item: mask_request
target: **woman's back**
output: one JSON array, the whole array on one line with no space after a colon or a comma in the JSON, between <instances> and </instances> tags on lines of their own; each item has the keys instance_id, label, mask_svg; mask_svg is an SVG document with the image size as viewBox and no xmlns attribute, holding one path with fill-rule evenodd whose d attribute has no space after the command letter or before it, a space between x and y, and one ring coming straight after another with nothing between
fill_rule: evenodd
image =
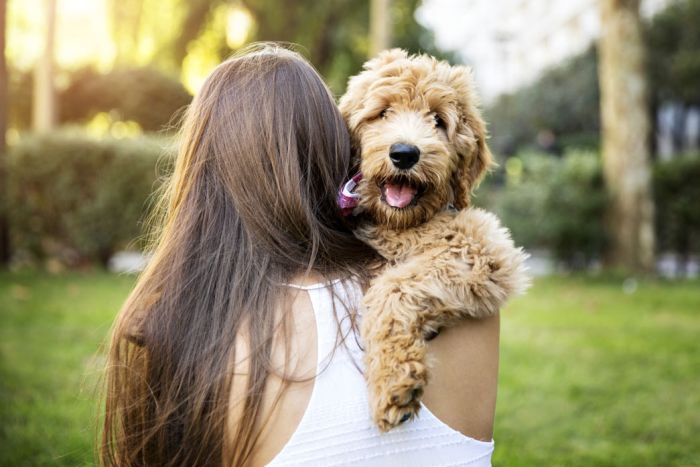
<instances>
[{"instance_id":1,"label":"woman's back","mask_svg":"<svg viewBox=\"0 0 700 467\"><path fill-rule=\"evenodd\" d=\"M289 346L275 345L272 358L282 372L283 362L288 361L287 374L306 381L291 383L275 406L274 402L283 380L272 375L266 387L262 420L269 420L256 444L250 464L255 465L460 465L489 465L493 446L491 439L496 390L498 338L498 319L466 323L439 336L431 344L432 378L424 397L427 407L423 407L418 419L410 421L387 433L382 433L374 426L369 415L365 381L362 375L362 351L353 329L350 310L356 309L362 294L358 286L351 281L336 281L330 284L291 285L293 327L288 334ZM245 372L245 360L239 360L238 372ZM233 400L242 386L233 385ZM234 425L237 411L235 403L231 414Z\"/></svg>"}]
</instances>

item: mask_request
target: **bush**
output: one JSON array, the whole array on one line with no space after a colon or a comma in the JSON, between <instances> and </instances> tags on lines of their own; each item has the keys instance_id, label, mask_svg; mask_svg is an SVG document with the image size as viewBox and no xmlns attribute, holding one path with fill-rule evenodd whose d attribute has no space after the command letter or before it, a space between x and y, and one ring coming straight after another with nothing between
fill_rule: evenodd
<instances>
[{"instance_id":1,"label":"bush","mask_svg":"<svg viewBox=\"0 0 700 467\"><path fill-rule=\"evenodd\" d=\"M654 187L656 203L656 225L658 246L661 251L675 251L687 260L689 254L700 252L700 155L688 156L657 163L654 170Z\"/></svg>"},{"instance_id":2,"label":"bush","mask_svg":"<svg viewBox=\"0 0 700 467\"><path fill-rule=\"evenodd\" d=\"M89 68L80 69L72 74L70 84L60 95L61 122L85 122L101 111L115 115L115 119L136 121L146 131L159 131L168 126L176 113L191 102L191 96L179 81L153 68L143 67L139 68L117 68L105 74L100 74Z\"/></svg>"},{"instance_id":3,"label":"bush","mask_svg":"<svg viewBox=\"0 0 700 467\"><path fill-rule=\"evenodd\" d=\"M481 188L477 194L477 202L498 214L506 226L511 229L515 242L530 248L546 248L551 250L557 258L571 268L584 268L593 260L601 256L605 245L605 234L603 220L606 200L599 158L595 152L571 151L560 158L535 153L531 153L511 158L505 163L505 185L500 189L493 186Z\"/></svg>"},{"instance_id":4,"label":"bush","mask_svg":"<svg viewBox=\"0 0 700 467\"><path fill-rule=\"evenodd\" d=\"M516 242L529 248L543 248L551 250L560 261L573 268L585 267L592 260L602 256L606 243L604 219L606 200L600 160L595 152L568 152L562 159L533 152L508 159L503 168L480 187L476 195L476 203L497 213L511 231ZM657 251L678 253L681 257L680 267L684 267L691 254L700 253L700 153L654 163L654 194L656 218Z\"/></svg>"},{"instance_id":5,"label":"bush","mask_svg":"<svg viewBox=\"0 0 700 467\"><path fill-rule=\"evenodd\" d=\"M495 153L500 156L515 154L529 147L534 148L538 147L538 134L543 131L548 131L556 136L556 145L565 149L597 149L600 126L599 93L597 74L597 59L595 47L591 46L584 52L569 59L564 63L546 70L537 81L521 88L512 93L500 96L485 112L492 136L490 144Z\"/></svg>"},{"instance_id":6,"label":"bush","mask_svg":"<svg viewBox=\"0 0 700 467\"><path fill-rule=\"evenodd\" d=\"M591 152L571 152L563 160L558 173L553 177L551 187L546 200L545 211L550 218L551 223L549 237L556 256L575 267L585 266L592 260L601 257L606 243L606 236L603 218L605 214L607 197L605 191L599 155Z\"/></svg>"},{"instance_id":7,"label":"bush","mask_svg":"<svg viewBox=\"0 0 700 467\"><path fill-rule=\"evenodd\" d=\"M90 67L85 67L66 73L67 87L58 90L57 94L59 123L86 123L99 113L108 113L114 121L136 121L145 132L169 130L178 112L190 103L192 97L176 78L150 67L118 68L103 74ZM31 105L33 97L33 73L11 70L10 76L9 109L9 119L12 127L23 130L31 127Z\"/></svg>"},{"instance_id":8,"label":"bush","mask_svg":"<svg viewBox=\"0 0 700 467\"><path fill-rule=\"evenodd\" d=\"M648 47L648 71L650 83L651 98L660 102L667 100L678 102L693 106L700 105L700 84L697 78L700 71L700 33L698 35L697 20L700 15L700 0L682 0L674 2L669 2L668 6L649 21L644 30Z\"/></svg>"},{"instance_id":9,"label":"bush","mask_svg":"<svg viewBox=\"0 0 700 467\"><path fill-rule=\"evenodd\" d=\"M55 256L70 266L93 262L105 263L115 251L128 247L141 247L142 221L147 213L151 196L171 169L173 158L169 140L143 136L131 139L97 139L81 133L61 131L53 134L26 137L10 150L8 159L11 233L15 250L39 260ZM495 212L510 229L516 242L529 248L547 248L568 267L581 268L602 255L606 242L603 220L606 200L599 157L595 152L569 151L561 158L535 153L527 153L511 158L478 189L474 203ZM676 251L686 258L700 249L700 154L656 163L654 169L654 184L658 246L660 251Z\"/></svg>"},{"instance_id":10,"label":"bush","mask_svg":"<svg viewBox=\"0 0 700 467\"><path fill-rule=\"evenodd\" d=\"M104 264L116 250L126 247L141 235L141 222L147 210L147 201L161 179L158 174L158 160L164 155L161 169L168 171L172 157L167 157L166 140L143 137L126 140L94 138L81 133L61 131L50 135L25 137L9 151L9 212L12 240L15 251L28 254L35 259L54 257L71 266L96 261Z\"/></svg>"}]
</instances>

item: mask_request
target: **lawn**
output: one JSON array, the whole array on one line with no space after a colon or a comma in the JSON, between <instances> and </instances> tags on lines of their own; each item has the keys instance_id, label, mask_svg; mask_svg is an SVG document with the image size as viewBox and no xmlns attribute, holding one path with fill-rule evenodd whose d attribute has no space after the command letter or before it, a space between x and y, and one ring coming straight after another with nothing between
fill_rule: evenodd
<instances>
[{"instance_id":1,"label":"lawn","mask_svg":"<svg viewBox=\"0 0 700 467\"><path fill-rule=\"evenodd\" d=\"M503 313L501 367L495 438L497 443L494 464L508 466L527 465L548 466L595 465L642 466L700 465L700 282L640 282L633 293L623 293L622 281L612 279L549 278L538 281L528 295L512 303Z\"/></svg>"},{"instance_id":2,"label":"lawn","mask_svg":"<svg viewBox=\"0 0 700 467\"><path fill-rule=\"evenodd\" d=\"M503 312L502 353L494 465L620 465L699 465L700 456L700 282L640 282L633 293L623 291L622 281L612 278L540 278L528 295L515 301ZM0 466L91 465L94 458L92 450L97 415L96 386L102 361L99 351L114 315L134 281L133 277L95 273L87 275L0 274Z\"/></svg>"},{"instance_id":3,"label":"lawn","mask_svg":"<svg viewBox=\"0 0 700 467\"><path fill-rule=\"evenodd\" d=\"M97 415L97 384L103 359L97 351L104 344L114 316L134 281L133 277L103 274L50 276L46 275L3 275L0 280L0 466L89 465L94 463L93 444Z\"/></svg>"}]
</instances>

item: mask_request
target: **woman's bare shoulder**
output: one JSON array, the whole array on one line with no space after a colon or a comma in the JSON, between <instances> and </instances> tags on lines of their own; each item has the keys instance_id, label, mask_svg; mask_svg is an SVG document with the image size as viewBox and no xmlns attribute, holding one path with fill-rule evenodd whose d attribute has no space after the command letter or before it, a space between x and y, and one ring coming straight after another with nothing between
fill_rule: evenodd
<instances>
[{"instance_id":1,"label":"woman's bare shoulder","mask_svg":"<svg viewBox=\"0 0 700 467\"><path fill-rule=\"evenodd\" d=\"M496 316L479 320L466 320L457 326L444 330L428 344L431 372L431 378L423 399L425 406L438 418L452 428L472 438L487 441L492 439L498 376L500 319Z\"/></svg>"},{"instance_id":2,"label":"woman's bare shoulder","mask_svg":"<svg viewBox=\"0 0 700 467\"><path fill-rule=\"evenodd\" d=\"M310 300L307 291L290 289L287 301L289 308L280 310L278 332L275 332L270 355L270 373L265 384L259 418L255 428L259 434L250 458L246 464L251 466L266 465L279 452L290 438L301 420L310 399L313 387L316 367L316 325ZM228 429L231 436L235 432L236 427L241 420L248 387L250 344L244 333L236 338L236 358L229 405ZM282 319L282 314L286 314L286 319Z\"/></svg>"}]
</instances>

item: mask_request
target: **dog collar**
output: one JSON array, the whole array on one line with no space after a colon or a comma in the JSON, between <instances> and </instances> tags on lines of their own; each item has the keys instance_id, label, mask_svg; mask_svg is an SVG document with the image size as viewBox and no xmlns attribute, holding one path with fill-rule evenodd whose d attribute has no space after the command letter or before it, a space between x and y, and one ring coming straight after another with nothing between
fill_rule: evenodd
<instances>
[{"instance_id":1,"label":"dog collar","mask_svg":"<svg viewBox=\"0 0 700 467\"><path fill-rule=\"evenodd\" d=\"M353 214L354 209L356 208L359 202L359 194L354 192L362 178L362 173L358 171L352 178L342 185L338 193L337 202L343 217L347 217Z\"/></svg>"}]
</instances>

